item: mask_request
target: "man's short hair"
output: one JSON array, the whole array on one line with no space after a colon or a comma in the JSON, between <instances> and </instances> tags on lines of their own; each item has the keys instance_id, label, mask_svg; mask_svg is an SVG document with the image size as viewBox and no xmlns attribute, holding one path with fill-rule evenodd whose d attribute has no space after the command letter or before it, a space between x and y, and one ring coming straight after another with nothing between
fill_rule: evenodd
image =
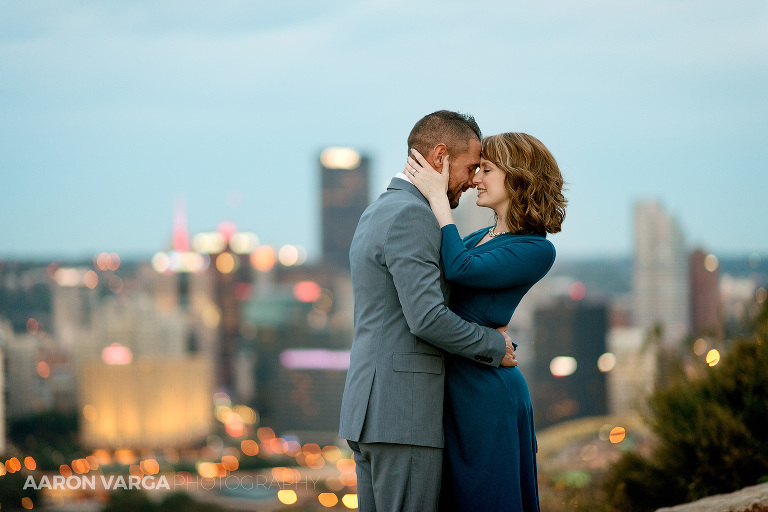
<instances>
[{"instance_id":1,"label":"man's short hair","mask_svg":"<svg viewBox=\"0 0 768 512\"><path fill-rule=\"evenodd\" d=\"M408 138L408 156L410 156L410 149L414 148L426 157L435 146L441 143L445 144L450 155L459 155L468 150L470 141L474 138L481 142L482 135L479 127L473 116L446 110L440 110L425 116L415 124Z\"/></svg>"}]
</instances>

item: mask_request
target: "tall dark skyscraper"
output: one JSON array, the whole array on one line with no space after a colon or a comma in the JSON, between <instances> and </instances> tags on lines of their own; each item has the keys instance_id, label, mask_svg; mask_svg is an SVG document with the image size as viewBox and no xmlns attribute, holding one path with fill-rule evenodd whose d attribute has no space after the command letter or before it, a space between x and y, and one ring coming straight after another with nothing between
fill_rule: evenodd
<instances>
[{"instance_id":1,"label":"tall dark skyscraper","mask_svg":"<svg viewBox=\"0 0 768 512\"><path fill-rule=\"evenodd\" d=\"M349 269L349 251L354 233L360 217L369 203L369 159L352 148L329 147L322 151L320 158L322 201L322 239L323 259L326 264L345 269Z\"/></svg>"},{"instance_id":2,"label":"tall dark skyscraper","mask_svg":"<svg viewBox=\"0 0 768 512\"><path fill-rule=\"evenodd\" d=\"M537 428L543 427L568 419L607 414L607 394L606 377L598 367L598 360L606 352L607 308L605 304L564 299L550 306L540 308L534 314L534 333L535 351L533 396L532 397Z\"/></svg>"},{"instance_id":3,"label":"tall dark skyscraper","mask_svg":"<svg viewBox=\"0 0 768 512\"><path fill-rule=\"evenodd\" d=\"M691 330L695 336L707 335L722 338L724 327L722 308L720 300L718 261L716 257L701 250L696 250L690 255L689 262L691 288L690 292Z\"/></svg>"}]
</instances>

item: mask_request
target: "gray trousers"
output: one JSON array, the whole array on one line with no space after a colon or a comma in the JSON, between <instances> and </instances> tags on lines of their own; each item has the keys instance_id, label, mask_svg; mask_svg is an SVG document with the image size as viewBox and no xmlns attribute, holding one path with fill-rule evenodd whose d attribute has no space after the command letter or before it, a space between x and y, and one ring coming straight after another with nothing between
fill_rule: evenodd
<instances>
[{"instance_id":1,"label":"gray trousers","mask_svg":"<svg viewBox=\"0 0 768 512\"><path fill-rule=\"evenodd\" d=\"M356 465L358 504L359 512L437 512L441 479L443 450L439 448L410 445L383 443L361 443L347 441L353 452Z\"/></svg>"}]
</instances>

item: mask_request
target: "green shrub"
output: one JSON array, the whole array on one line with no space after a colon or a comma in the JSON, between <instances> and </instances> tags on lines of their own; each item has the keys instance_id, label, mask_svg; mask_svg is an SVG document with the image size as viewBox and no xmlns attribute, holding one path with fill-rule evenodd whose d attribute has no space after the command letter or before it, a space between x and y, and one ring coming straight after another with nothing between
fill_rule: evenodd
<instances>
[{"instance_id":1,"label":"green shrub","mask_svg":"<svg viewBox=\"0 0 768 512\"><path fill-rule=\"evenodd\" d=\"M640 512L736 490L765 480L768 475L768 358L768 345L764 337L768 330L768 302L757 319L755 338L735 341L717 366L706 368L703 377L688 379L683 372L670 376L667 385L654 393L649 400L649 423L658 440L656 448L648 459L629 453L613 466L604 487L609 505L616 510Z\"/></svg>"}]
</instances>

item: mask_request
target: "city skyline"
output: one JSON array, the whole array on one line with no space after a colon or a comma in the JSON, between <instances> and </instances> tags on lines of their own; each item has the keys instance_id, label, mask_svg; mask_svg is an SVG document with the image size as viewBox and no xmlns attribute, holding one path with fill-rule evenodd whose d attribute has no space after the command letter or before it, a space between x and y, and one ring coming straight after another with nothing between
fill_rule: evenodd
<instances>
[{"instance_id":1,"label":"city skyline","mask_svg":"<svg viewBox=\"0 0 768 512\"><path fill-rule=\"evenodd\" d=\"M680 223L688 244L720 255L768 253L768 239L759 237L768 208L762 197L768 178L762 167L768 153L764 142L768 76L767 5L651 1L620 5L600 0L579 7L557 0L526 6L490 1L467 4L341 1L322 4L263 5L233 0L217 3L168 1L152 4L64 1L43 8L31 2L4 2L0 30L0 167L5 193L0 204L0 258L73 258L112 250L127 258L146 258L170 245L175 202L185 199L190 233L213 231L220 222L233 221L240 230L255 232L264 244L303 244L311 260L320 258L320 180L316 162L326 146L353 146L370 157L370 197L375 199L404 164L406 135L418 118L441 107L473 113L485 134L521 130L540 138L556 156L568 184L569 205L563 232L552 237L560 258L630 255L632 248L632 211L636 202L656 198Z\"/></svg>"}]
</instances>

